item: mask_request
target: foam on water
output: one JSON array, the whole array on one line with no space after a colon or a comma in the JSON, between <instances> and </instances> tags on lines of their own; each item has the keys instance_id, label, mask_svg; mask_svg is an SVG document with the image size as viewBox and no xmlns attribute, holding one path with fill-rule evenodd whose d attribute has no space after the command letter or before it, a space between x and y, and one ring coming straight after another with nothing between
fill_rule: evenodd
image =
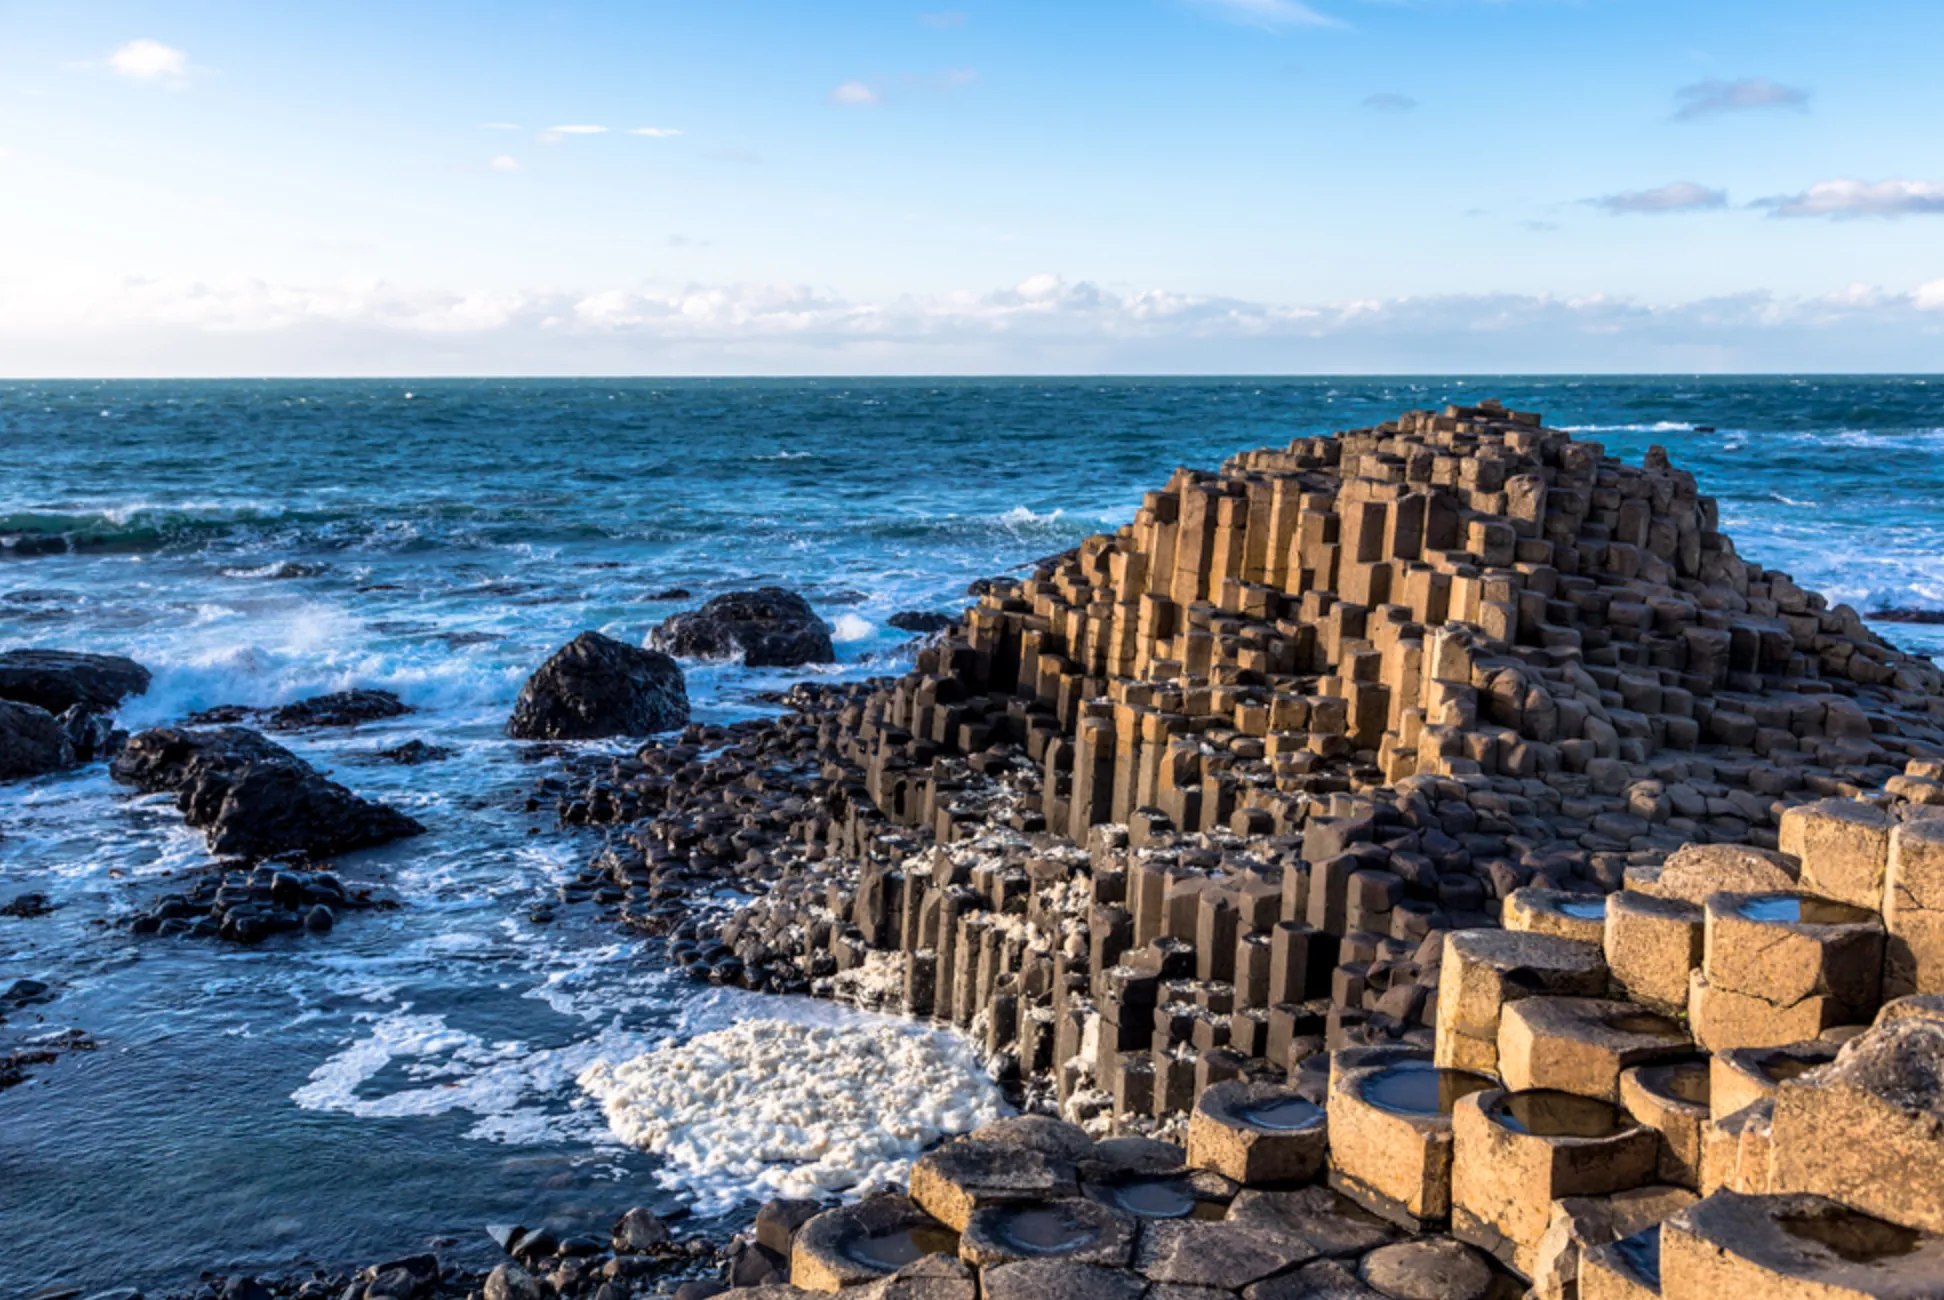
<instances>
[{"instance_id":1,"label":"foam on water","mask_svg":"<svg viewBox=\"0 0 1944 1300\"><path fill-rule=\"evenodd\" d=\"M1008 1112L995 1086L978 1074L972 1047L957 1035L888 1022L817 1027L769 1018L748 1020L618 1062L601 1059L580 1074L579 1085L599 1101L610 1128L620 1139L664 1158L658 1178L709 1208L722 1208L739 1200L843 1194L905 1176L912 1159L943 1136L962 1133Z\"/></svg>"}]
</instances>

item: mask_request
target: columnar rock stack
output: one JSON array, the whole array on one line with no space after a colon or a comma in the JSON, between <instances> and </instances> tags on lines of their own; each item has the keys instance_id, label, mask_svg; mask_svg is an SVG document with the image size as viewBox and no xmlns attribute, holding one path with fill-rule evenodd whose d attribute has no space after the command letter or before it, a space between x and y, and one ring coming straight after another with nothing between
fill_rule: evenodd
<instances>
[{"instance_id":1,"label":"columnar rock stack","mask_svg":"<svg viewBox=\"0 0 1944 1300\"><path fill-rule=\"evenodd\" d=\"M921 1158L907 1190L820 1212L795 1204L766 1207L752 1259L773 1261L772 1288L731 1295L986 1296L1241 1296L1246 1300L1331 1296L1481 1300L1529 1285L1536 1300L1708 1300L1739 1294L1904 1298L1944 1296L1944 991L1881 1000L1877 990L1887 970L1929 972L1934 950L1884 965L1884 913L1806 892L1803 883L1876 877L1885 898L1913 887L1896 879L1944 843L1944 815L1930 805L1827 802L1790 810L1782 832L1808 854L1759 858L1792 887L1739 893L1756 867L1730 853L1705 854L1630 882L1643 897L1662 884L1706 893L1688 1018L1629 1001L1612 960L1631 941L1613 911L1598 942L1548 933L1546 900L1517 899L1521 929L1454 932L1445 937L1440 1018L1434 1047L1353 1047L1318 1056L1286 1079L1213 1082L1194 1101L1184 1147L1147 1137L1093 1137L1075 1125L1039 1115L999 1121ZM1806 999L1838 998L1842 1020L1803 1042L1777 1042L1788 1023L1755 1017L1709 1024L1702 1009L1715 986L1784 1009ZM1453 1064L1475 1050L1452 1038L1495 1036L1494 1066ZM1863 823L1886 830L1881 851L1841 837L1836 828Z\"/></svg>"},{"instance_id":2,"label":"columnar rock stack","mask_svg":"<svg viewBox=\"0 0 1944 1300\"><path fill-rule=\"evenodd\" d=\"M1706 1022L1771 1014L1694 965L1706 918L1673 896L1694 854L1737 855L1777 875L1791 808L1944 803L1944 676L1868 634L1854 613L1736 556L1709 500L1656 449L1638 469L1489 402L1236 457L1217 475L1180 471L1124 528L1041 564L1030 581L990 583L957 630L921 652L914 673L780 724L821 767L775 763L735 780L744 801L799 802L790 844L760 853L764 897L723 925L688 923L677 945L697 971L762 987L809 988L954 1022L978 1034L1001 1069L1049 1088L1074 1117L1126 1126L1183 1115L1212 1083L1287 1078L1322 1047L1435 1044L1443 1066L1499 1070L1498 998L1534 969L1519 959L1451 998L1447 934L1516 925L1521 943L1585 941L1610 925L1603 896L1634 882L1611 916L1630 938L1613 959L1541 987L1565 997L1599 996L1616 973L1631 1001L1685 1015L1693 984ZM1893 904L1898 987L1919 987L1938 912L1928 883L1914 883ZM1856 1005L1848 990L1816 988L1788 1002L1787 1024L1838 1024ZM644 837L651 871L705 829L671 815ZM1888 888L1888 862L1845 880L1831 898ZM615 861L616 885L635 880L643 866Z\"/></svg>"}]
</instances>

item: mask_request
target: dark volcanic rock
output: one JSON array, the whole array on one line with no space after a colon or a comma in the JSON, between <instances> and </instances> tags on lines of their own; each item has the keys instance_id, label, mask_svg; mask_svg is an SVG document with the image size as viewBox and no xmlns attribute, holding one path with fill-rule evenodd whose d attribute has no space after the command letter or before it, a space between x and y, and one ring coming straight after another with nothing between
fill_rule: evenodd
<instances>
[{"instance_id":1,"label":"dark volcanic rock","mask_svg":"<svg viewBox=\"0 0 1944 1300\"><path fill-rule=\"evenodd\" d=\"M806 664L835 662L835 654L828 627L800 595L774 587L748 592L728 593L710 600L698 610L672 616L651 634L653 646L680 657L727 658L740 654L746 667L793 667Z\"/></svg>"},{"instance_id":2,"label":"dark volcanic rock","mask_svg":"<svg viewBox=\"0 0 1944 1300\"><path fill-rule=\"evenodd\" d=\"M350 726L369 721L399 716L413 711L388 690L354 689L311 698L284 705L270 712L267 721L271 729L282 730Z\"/></svg>"},{"instance_id":3,"label":"dark volcanic rock","mask_svg":"<svg viewBox=\"0 0 1944 1300\"><path fill-rule=\"evenodd\" d=\"M689 711L683 675L678 665L666 653L632 646L589 630L556 652L531 677L520 692L507 734L519 739L585 739L619 735L636 736L678 728L688 723Z\"/></svg>"},{"instance_id":4,"label":"dark volcanic rock","mask_svg":"<svg viewBox=\"0 0 1944 1300\"><path fill-rule=\"evenodd\" d=\"M368 761L390 763L407 766L415 766L427 763L441 761L452 757L455 751L449 748L429 744L421 739L414 739L393 747L373 751L361 757Z\"/></svg>"},{"instance_id":5,"label":"dark volcanic rock","mask_svg":"<svg viewBox=\"0 0 1944 1300\"><path fill-rule=\"evenodd\" d=\"M152 677L147 669L125 657L50 650L20 649L0 653L0 698L34 705L56 716L78 705L90 712L111 711L125 697L146 692Z\"/></svg>"},{"instance_id":6,"label":"dark volcanic rock","mask_svg":"<svg viewBox=\"0 0 1944 1300\"><path fill-rule=\"evenodd\" d=\"M44 708L0 698L0 780L15 780L41 775L72 766L75 758L71 741L60 722Z\"/></svg>"},{"instance_id":7,"label":"dark volcanic rock","mask_svg":"<svg viewBox=\"0 0 1944 1300\"><path fill-rule=\"evenodd\" d=\"M904 611L892 615L887 621L891 627L916 634L930 634L951 626L954 620L950 615L925 611Z\"/></svg>"},{"instance_id":8,"label":"dark volcanic rock","mask_svg":"<svg viewBox=\"0 0 1944 1300\"><path fill-rule=\"evenodd\" d=\"M1931 625L1944 624L1944 610L1934 610L1915 608L1894 607L1872 611L1864 616L1873 621L1908 624Z\"/></svg>"},{"instance_id":9,"label":"dark volcanic rock","mask_svg":"<svg viewBox=\"0 0 1944 1300\"><path fill-rule=\"evenodd\" d=\"M227 727L203 731L164 727L134 736L112 765L114 779L148 792L173 791L189 825L203 830L213 853L256 859L287 853L325 855L369 847L424 831L420 823L388 806L363 799L324 776L295 755L247 728Z\"/></svg>"}]
</instances>

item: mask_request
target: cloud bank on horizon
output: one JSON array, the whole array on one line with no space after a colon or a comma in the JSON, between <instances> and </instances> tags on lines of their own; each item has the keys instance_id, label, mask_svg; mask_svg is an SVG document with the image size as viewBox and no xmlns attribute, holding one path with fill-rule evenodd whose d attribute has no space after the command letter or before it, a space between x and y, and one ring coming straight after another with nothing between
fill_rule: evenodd
<instances>
[{"instance_id":1,"label":"cloud bank on horizon","mask_svg":"<svg viewBox=\"0 0 1944 1300\"><path fill-rule=\"evenodd\" d=\"M224 15L191 3L158 28L153 10L108 0L99 6L25 10L0 62L0 373L30 374L1256 372L1274 371L1938 369L1944 355L1944 162L1930 129L1944 105L1924 52L1944 40L1944 7L1863 3L1838 15L1817 0L1725 0L1701 13L1673 0L1512 5L1486 0L1176 0L1036 6L1012 0L942 11L863 0L838 12L752 0L737 11L599 0L507 6L455 49L436 14L350 0L325 12Z\"/></svg>"}]
</instances>

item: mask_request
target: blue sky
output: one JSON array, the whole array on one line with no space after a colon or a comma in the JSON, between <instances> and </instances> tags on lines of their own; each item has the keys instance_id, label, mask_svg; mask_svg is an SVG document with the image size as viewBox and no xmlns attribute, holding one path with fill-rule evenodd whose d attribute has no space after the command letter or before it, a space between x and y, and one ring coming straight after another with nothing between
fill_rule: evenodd
<instances>
[{"instance_id":1,"label":"blue sky","mask_svg":"<svg viewBox=\"0 0 1944 1300\"><path fill-rule=\"evenodd\" d=\"M1761 0L1224 0L590 3L69 3L0 3L0 370L8 374L1338 372L1497 370L1938 370L1944 363L1944 4Z\"/></svg>"}]
</instances>

